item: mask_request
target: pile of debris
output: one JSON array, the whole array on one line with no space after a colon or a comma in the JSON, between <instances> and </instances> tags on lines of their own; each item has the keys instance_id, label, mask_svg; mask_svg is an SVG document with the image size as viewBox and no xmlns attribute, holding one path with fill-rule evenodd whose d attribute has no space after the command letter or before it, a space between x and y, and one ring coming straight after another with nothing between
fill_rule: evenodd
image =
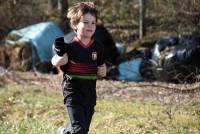
<instances>
[{"instance_id":1,"label":"pile of debris","mask_svg":"<svg viewBox=\"0 0 200 134\"><path fill-rule=\"evenodd\" d=\"M55 38L63 35L63 33L59 28L57 25L52 22L43 22L45 23L41 23L26 27L22 29L17 30L13 30L13 31L9 33L5 40L1 43L0 48L0 66L11 69L25 71L29 71L34 69L46 73L51 71L52 70L51 59L53 55L52 46L53 42Z\"/></svg>"},{"instance_id":2,"label":"pile of debris","mask_svg":"<svg viewBox=\"0 0 200 134\"><path fill-rule=\"evenodd\" d=\"M186 82L194 82L199 80L200 68L200 64L199 60L200 54L200 35L195 34L191 35L186 35L178 36L166 37L159 40L155 45L153 52L152 58L154 70L153 69L156 79L160 80L177 82L181 83Z\"/></svg>"},{"instance_id":3,"label":"pile of debris","mask_svg":"<svg viewBox=\"0 0 200 134\"><path fill-rule=\"evenodd\" d=\"M155 80L172 82L181 83L190 82L194 82L199 81L200 67L199 57L200 57L200 34L191 34L193 35L170 36L164 37L156 42L153 48L143 48L135 49L125 54L123 60L119 63L118 67L119 73L116 79L120 80L141 81L143 80L148 81Z\"/></svg>"}]
</instances>

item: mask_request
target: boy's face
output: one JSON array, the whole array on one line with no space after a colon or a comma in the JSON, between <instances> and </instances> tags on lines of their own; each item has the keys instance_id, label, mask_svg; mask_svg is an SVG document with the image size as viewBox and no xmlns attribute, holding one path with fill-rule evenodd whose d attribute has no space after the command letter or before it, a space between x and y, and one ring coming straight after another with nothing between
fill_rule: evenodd
<instances>
[{"instance_id":1,"label":"boy's face","mask_svg":"<svg viewBox=\"0 0 200 134\"><path fill-rule=\"evenodd\" d=\"M80 21L77 25L76 27L77 31L77 36L81 37L82 38L91 38L94 33L96 29L96 18L92 15L90 13L86 13L88 14L84 14L81 18Z\"/></svg>"}]
</instances>

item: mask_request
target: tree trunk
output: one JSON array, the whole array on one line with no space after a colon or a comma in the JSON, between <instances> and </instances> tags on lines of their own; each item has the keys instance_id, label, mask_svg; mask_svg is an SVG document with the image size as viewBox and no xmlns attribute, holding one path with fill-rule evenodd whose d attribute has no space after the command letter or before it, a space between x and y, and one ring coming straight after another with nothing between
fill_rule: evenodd
<instances>
[{"instance_id":1,"label":"tree trunk","mask_svg":"<svg viewBox=\"0 0 200 134\"><path fill-rule=\"evenodd\" d=\"M144 37L142 36L144 36L146 31L145 22L145 8L146 10L145 0L139 0L140 11L139 14L140 12L139 25L139 37L140 39Z\"/></svg>"},{"instance_id":2,"label":"tree trunk","mask_svg":"<svg viewBox=\"0 0 200 134\"><path fill-rule=\"evenodd\" d=\"M60 25L63 29L63 30L65 33L69 31L70 31L69 22L66 16L67 15L68 7L68 1L66 0L58 0L58 8L60 15L60 19L61 21Z\"/></svg>"},{"instance_id":3,"label":"tree trunk","mask_svg":"<svg viewBox=\"0 0 200 134\"><path fill-rule=\"evenodd\" d=\"M58 4L57 0L49 0L49 4L51 9L52 9L56 8Z\"/></svg>"},{"instance_id":4,"label":"tree trunk","mask_svg":"<svg viewBox=\"0 0 200 134\"><path fill-rule=\"evenodd\" d=\"M64 33L68 32L70 28L69 26L69 22L66 16L67 15L68 5L68 1L66 0L49 0L49 4L51 9L49 10L55 11L55 9L58 14L59 20L59 24L62 29L64 32Z\"/></svg>"}]
</instances>

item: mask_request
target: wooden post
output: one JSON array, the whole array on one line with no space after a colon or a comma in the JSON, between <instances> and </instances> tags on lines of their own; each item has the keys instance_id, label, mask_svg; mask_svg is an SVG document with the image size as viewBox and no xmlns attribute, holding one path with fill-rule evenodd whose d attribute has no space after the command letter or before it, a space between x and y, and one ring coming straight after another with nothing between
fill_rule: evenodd
<instances>
[{"instance_id":1,"label":"wooden post","mask_svg":"<svg viewBox=\"0 0 200 134\"><path fill-rule=\"evenodd\" d=\"M144 36L146 31L145 26L145 0L139 0L139 7L140 5L139 11L140 9L139 14L140 14L139 17L139 37L140 39L144 37L142 36Z\"/></svg>"}]
</instances>

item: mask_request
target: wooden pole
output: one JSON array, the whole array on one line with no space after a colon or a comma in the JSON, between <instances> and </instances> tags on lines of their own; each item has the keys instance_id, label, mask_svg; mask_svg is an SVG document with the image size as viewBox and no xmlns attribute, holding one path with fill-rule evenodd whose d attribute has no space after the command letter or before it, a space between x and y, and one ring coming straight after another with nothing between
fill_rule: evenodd
<instances>
[{"instance_id":1,"label":"wooden pole","mask_svg":"<svg viewBox=\"0 0 200 134\"><path fill-rule=\"evenodd\" d=\"M145 26L145 0L139 0L139 7L140 5L139 11L140 9L139 14L140 14L139 17L139 37L141 40L144 36L146 31Z\"/></svg>"}]
</instances>

